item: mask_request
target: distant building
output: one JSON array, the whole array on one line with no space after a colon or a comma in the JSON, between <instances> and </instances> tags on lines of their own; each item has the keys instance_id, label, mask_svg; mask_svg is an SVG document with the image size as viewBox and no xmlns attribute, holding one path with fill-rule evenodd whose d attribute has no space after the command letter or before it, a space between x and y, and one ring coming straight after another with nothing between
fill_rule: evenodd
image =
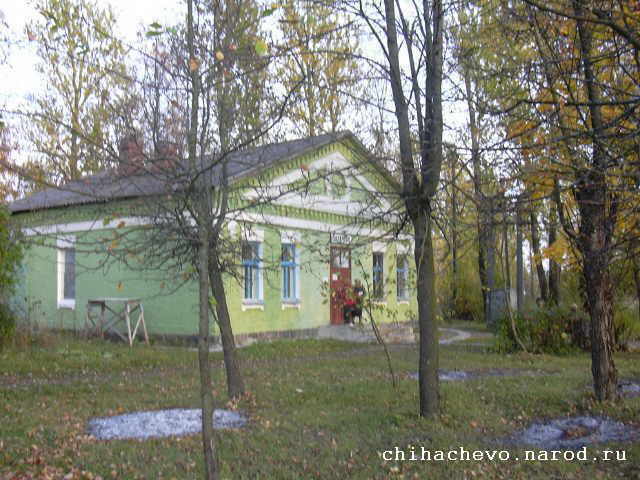
<instances>
[{"instance_id":1,"label":"distant building","mask_svg":"<svg viewBox=\"0 0 640 480\"><path fill-rule=\"evenodd\" d=\"M396 184L389 174L373 161L357 139L348 131L274 144L231 153L227 163L234 205L226 220L225 235L238 245L233 276L227 274L225 284L234 335L298 336L308 334L320 326L343 323L342 297L339 293L356 279L361 279L382 308L380 321L410 319L416 312L411 243L409 236L387 241L397 215L381 214L399 204ZM193 280L176 289L185 272L176 271L161 278L158 272L130 268L124 261L103 263L110 247L106 239L145 225L144 207L166 192L167 183L156 174L170 160L136 166L135 157L140 153L124 144L120 153L133 161L126 167L107 171L69 183L61 188L40 191L9 205L14 219L33 242L25 255L21 299L51 327L68 329L84 327L87 301L99 297L141 298L150 335L191 335L197 333L198 287ZM210 176L215 188L219 171ZM263 197L273 199L262 204Z\"/></svg>"}]
</instances>

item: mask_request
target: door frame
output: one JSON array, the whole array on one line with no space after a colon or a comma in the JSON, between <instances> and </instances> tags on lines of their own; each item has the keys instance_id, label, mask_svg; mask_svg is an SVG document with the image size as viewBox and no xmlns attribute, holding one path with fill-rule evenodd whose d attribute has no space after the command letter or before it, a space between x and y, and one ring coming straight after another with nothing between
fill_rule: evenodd
<instances>
[{"instance_id":1,"label":"door frame","mask_svg":"<svg viewBox=\"0 0 640 480\"><path fill-rule=\"evenodd\" d=\"M344 295L346 286L351 286L352 262L352 255L351 248L347 245L330 245L329 278L330 316L330 325L339 325L344 324ZM338 257L337 252L340 252L340 259L339 264L344 265L344 259L342 256L346 252L348 255L348 267L342 267L336 266L335 259Z\"/></svg>"}]
</instances>

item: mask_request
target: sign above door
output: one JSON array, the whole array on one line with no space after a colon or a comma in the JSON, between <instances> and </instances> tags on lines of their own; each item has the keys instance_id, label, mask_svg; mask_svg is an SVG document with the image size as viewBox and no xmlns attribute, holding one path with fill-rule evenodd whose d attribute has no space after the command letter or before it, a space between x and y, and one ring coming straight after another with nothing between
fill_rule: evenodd
<instances>
[{"instance_id":1,"label":"sign above door","mask_svg":"<svg viewBox=\"0 0 640 480\"><path fill-rule=\"evenodd\" d=\"M344 233L336 233L332 232L331 234L330 232L330 243L333 244L342 244L347 245L351 243L352 241L352 236Z\"/></svg>"}]
</instances>

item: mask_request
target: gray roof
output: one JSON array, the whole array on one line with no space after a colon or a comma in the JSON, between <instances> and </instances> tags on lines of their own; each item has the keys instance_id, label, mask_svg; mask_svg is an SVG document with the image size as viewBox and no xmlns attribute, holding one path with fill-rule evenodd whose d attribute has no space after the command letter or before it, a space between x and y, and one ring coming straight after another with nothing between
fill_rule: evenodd
<instances>
[{"instance_id":1,"label":"gray roof","mask_svg":"<svg viewBox=\"0 0 640 480\"><path fill-rule=\"evenodd\" d=\"M175 168L170 170L172 177L169 183L166 171L149 169L124 174L116 169L108 170L73 181L56 188L49 188L12 202L9 206L10 211L15 213L75 205L105 202L114 200L154 195L183 190L192 177L183 169ZM230 183L237 180L260 172L269 167L343 139L350 138L357 141L351 132L346 131L266 145L229 153L226 157L228 179ZM218 165L210 177L212 185L218 184L220 175Z\"/></svg>"}]
</instances>

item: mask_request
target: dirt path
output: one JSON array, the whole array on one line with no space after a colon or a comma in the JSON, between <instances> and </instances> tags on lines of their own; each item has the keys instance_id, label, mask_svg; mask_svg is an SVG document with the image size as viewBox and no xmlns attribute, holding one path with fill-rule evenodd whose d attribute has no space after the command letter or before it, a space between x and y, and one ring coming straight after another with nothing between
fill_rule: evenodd
<instances>
[{"instance_id":1,"label":"dirt path","mask_svg":"<svg viewBox=\"0 0 640 480\"><path fill-rule=\"evenodd\" d=\"M439 331L446 334L451 334L454 336L449 336L446 338L441 338L438 343L442 345L447 345L453 343L463 341L471 337L471 333L466 331L454 328L440 328Z\"/></svg>"}]
</instances>

